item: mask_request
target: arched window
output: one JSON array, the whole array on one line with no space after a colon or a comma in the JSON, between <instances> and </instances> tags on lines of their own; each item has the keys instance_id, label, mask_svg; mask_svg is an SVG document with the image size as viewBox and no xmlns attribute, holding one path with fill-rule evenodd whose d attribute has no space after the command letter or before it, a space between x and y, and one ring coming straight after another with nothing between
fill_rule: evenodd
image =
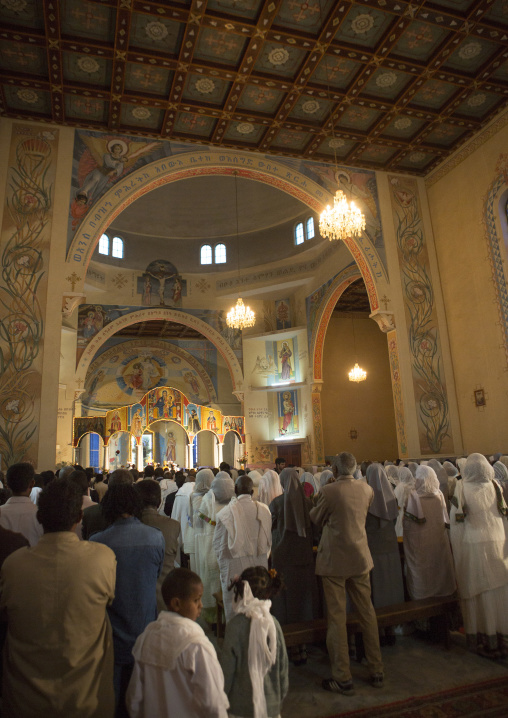
<instances>
[{"instance_id":1,"label":"arched window","mask_svg":"<svg viewBox=\"0 0 508 718\"><path fill-rule=\"evenodd\" d=\"M112 241L112 256L116 258L123 258L124 252L124 245L123 240L119 237L115 236Z\"/></svg>"},{"instance_id":2,"label":"arched window","mask_svg":"<svg viewBox=\"0 0 508 718\"><path fill-rule=\"evenodd\" d=\"M303 243L304 241L304 230L303 223L301 222L296 225L295 230L295 244L298 245Z\"/></svg>"},{"instance_id":3,"label":"arched window","mask_svg":"<svg viewBox=\"0 0 508 718\"><path fill-rule=\"evenodd\" d=\"M315 234L314 223L314 219L312 216L307 219L306 226L306 239L309 240L313 238L314 238Z\"/></svg>"},{"instance_id":4,"label":"arched window","mask_svg":"<svg viewBox=\"0 0 508 718\"><path fill-rule=\"evenodd\" d=\"M100 238L99 242L99 246L98 250L100 254L107 255L109 255L109 238L107 234L103 234Z\"/></svg>"},{"instance_id":5,"label":"arched window","mask_svg":"<svg viewBox=\"0 0 508 718\"><path fill-rule=\"evenodd\" d=\"M201 247L200 256L200 262L202 265L205 264L212 264L212 247L209 245L204 245Z\"/></svg>"},{"instance_id":6,"label":"arched window","mask_svg":"<svg viewBox=\"0 0 508 718\"><path fill-rule=\"evenodd\" d=\"M215 263L217 264L222 263L226 263L226 246L223 244L217 244L215 247Z\"/></svg>"}]
</instances>

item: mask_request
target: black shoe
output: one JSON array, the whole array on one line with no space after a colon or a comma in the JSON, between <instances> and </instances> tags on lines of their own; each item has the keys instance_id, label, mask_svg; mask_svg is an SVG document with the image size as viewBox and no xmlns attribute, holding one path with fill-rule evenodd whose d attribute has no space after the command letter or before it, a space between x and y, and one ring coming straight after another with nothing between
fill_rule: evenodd
<instances>
[{"instance_id":1,"label":"black shoe","mask_svg":"<svg viewBox=\"0 0 508 718\"><path fill-rule=\"evenodd\" d=\"M351 696L355 694L354 688L352 680L345 682L340 682L331 678L329 679L324 679L322 682L322 686L325 690L341 694L347 696Z\"/></svg>"},{"instance_id":2,"label":"black shoe","mask_svg":"<svg viewBox=\"0 0 508 718\"><path fill-rule=\"evenodd\" d=\"M371 677L371 685L376 688L383 688L384 682L384 678L383 674L379 673L375 674Z\"/></svg>"}]
</instances>

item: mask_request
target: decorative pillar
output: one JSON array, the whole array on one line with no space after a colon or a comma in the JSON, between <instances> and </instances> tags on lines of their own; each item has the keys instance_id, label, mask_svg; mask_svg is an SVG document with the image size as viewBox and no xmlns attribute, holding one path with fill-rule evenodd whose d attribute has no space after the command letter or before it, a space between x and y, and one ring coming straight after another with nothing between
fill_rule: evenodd
<instances>
[{"instance_id":1,"label":"decorative pillar","mask_svg":"<svg viewBox=\"0 0 508 718\"><path fill-rule=\"evenodd\" d=\"M106 444L103 444L103 461L102 463L103 471L108 469L108 450Z\"/></svg>"},{"instance_id":2,"label":"decorative pillar","mask_svg":"<svg viewBox=\"0 0 508 718\"><path fill-rule=\"evenodd\" d=\"M314 439L311 458L313 463L320 464L324 464L325 459L324 454L324 448L322 423L321 392L323 381L313 383L312 388L311 402L312 400L312 415Z\"/></svg>"}]
</instances>

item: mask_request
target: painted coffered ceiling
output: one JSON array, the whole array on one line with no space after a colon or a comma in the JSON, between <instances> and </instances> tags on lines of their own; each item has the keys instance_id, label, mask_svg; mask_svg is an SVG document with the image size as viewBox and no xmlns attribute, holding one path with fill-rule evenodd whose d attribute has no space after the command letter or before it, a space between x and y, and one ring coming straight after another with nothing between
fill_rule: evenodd
<instances>
[{"instance_id":1,"label":"painted coffered ceiling","mask_svg":"<svg viewBox=\"0 0 508 718\"><path fill-rule=\"evenodd\" d=\"M146 135L328 161L355 166L426 174L508 104L508 0L357 0L159 0L0 0L0 101L2 115L116 132Z\"/></svg>"}]
</instances>

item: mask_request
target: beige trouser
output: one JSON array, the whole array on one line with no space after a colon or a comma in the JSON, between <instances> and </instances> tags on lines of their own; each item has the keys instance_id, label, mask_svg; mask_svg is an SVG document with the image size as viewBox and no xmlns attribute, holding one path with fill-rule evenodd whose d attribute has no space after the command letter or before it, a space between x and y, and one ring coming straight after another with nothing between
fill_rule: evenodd
<instances>
[{"instance_id":1,"label":"beige trouser","mask_svg":"<svg viewBox=\"0 0 508 718\"><path fill-rule=\"evenodd\" d=\"M369 572L357 576L345 577L322 576L322 579L327 608L327 646L330 658L333 679L344 683L352 678L350 668L346 621L346 588L356 608L360 621L363 637L365 653L371 674L383 673L383 668L379 640L378 628L375 611L371 600L371 589Z\"/></svg>"}]
</instances>

